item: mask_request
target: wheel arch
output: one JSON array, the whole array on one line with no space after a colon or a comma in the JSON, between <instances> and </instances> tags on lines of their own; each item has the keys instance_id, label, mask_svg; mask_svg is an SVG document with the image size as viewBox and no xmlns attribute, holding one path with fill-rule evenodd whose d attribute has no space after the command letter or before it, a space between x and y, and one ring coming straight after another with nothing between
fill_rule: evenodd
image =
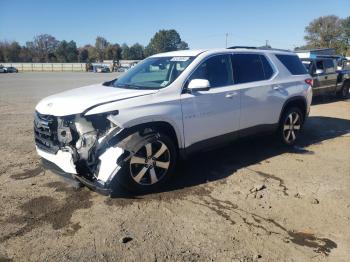
<instances>
[{"instance_id":1,"label":"wheel arch","mask_svg":"<svg viewBox=\"0 0 350 262\"><path fill-rule=\"evenodd\" d=\"M177 148L179 149L181 144L181 139L177 133L173 125L168 122L164 121L151 121L153 122L148 122L140 124L137 125L132 127L134 129L139 129L137 130L149 128L154 129L157 131L159 131L166 134L167 135L174 141Z\"/></svg>"},{"instance_id":2,"label":"wheel arch","mask_svg":"<svg viewBox=\"0 0 350 262\"><path fill-rule=\"evenodd\" d=\"M171 122L163 120L154 120L150 121L144 121L137 123L134 122L134 124L128 124L125 128L124 126L126 133L131 133L149 128L164 133L170 137L174 142L177 148L179 149L183 147L182 139L180 131L174 126Z\"/></svg>"},{"instance_id":3,"label":"wheel arch","mask_svg":"<svg viewBox=\"0 0 350 262\"><path fill-rule=\"evenodd\" d=\"M279 120L278 124L280 122L284 112L289 108L294 106L300 108L303 114L303 121L304 121L307 115L307 102L305 97L301 96L294 96L296 97L292 97L286 100L284 104L280 113Z\"/></svg>"}]
</instances>

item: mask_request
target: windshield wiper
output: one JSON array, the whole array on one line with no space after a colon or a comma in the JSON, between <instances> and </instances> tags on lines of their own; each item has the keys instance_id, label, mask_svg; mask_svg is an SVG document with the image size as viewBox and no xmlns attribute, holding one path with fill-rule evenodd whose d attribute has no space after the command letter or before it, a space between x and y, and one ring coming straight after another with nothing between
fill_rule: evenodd
<instances>
[{"instance_id":1,"label":"windshield wiper","mask_svg":"<svg viewBox=\"0 0 350 262\"><path fill-rule=\"evenodd\" d=\"M142 87L134 85L126 84L119 84L119 83L114 86L116 87L126 88L133 89L141 89Z\"/></svg>"},{"instance_id":2,"label":"windshield wiper","mask_svg":"<svg viewBox=\"0 0 350 262\"><path fill-rule=\"evenodd\" d=\"M117 79L112 79L114 80L104 82L103 84L102 82L102 85L107 86L113 86L113 84L116 80L117 82Z\"/></svg>"}]
</instances>

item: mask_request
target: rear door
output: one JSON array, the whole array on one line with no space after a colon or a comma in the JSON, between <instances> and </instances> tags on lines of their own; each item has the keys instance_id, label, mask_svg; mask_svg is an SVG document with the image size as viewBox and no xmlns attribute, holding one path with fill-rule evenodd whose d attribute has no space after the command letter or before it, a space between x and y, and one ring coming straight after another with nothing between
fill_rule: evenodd
<instances>
[{"instance_id":1,"label":"rear door","mask_svg":"<svg viewBox=\"0 0 350 262\"><path fill-rule=\"evenodd\" d=\"M278 97L279 91L278 92L279 85L274 86L270 80L274 75L275 73L271 63L267 57L263 54L251 53L236 53L232 55L232 63L235 85L240 92L241 100L241 106L240 129L247 134L253 133L262 129L275 122L278 113L276 109L282 107L283 100Z\"/></svg>"}]
</instances>

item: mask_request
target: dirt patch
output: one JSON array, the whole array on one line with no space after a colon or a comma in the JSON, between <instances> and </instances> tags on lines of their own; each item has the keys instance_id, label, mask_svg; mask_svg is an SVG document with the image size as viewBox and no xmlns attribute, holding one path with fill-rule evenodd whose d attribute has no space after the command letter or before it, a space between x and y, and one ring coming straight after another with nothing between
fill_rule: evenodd
<instances>
[{"instance_id":1,"label":"dirt patch","mask_svg":"<svg viewBox=\"0 0 350 262\"><path fill-rule=\"evenodd\" d=\"M313 248L315 253L321 253L327 256L329 255L332 249L337 248L337 244L333 241L329 239L325 238L318 238L313 235L315 234L304 232L288 232L288 233L290 237L290 241L297 245L304 246L311 248Z\"/></svg>"},{"instance_id":2,"label":"dirt patch","mask_svg":"<svg viewBox=\"0 0 350 262\"><path fill-rule=\"evenodd\" d=\"M81 229L80 223L79 222L77 223L71 224L70 226L63 235L68 236L72 236L80 229Z\"/></svg>"},{"instance_id":3,"label":"dirt patch","mask_svg":"<svg viewBox=\"0 0 350 262\"><path fill-rule=\"evenodd\" d=\"M280 178L274 175L259 171L254 170L252 169L248 169L254 172L260 176L261 176L265 178L265 182L267 179L271 179L276 181L279 182L279 187L283 188L282 189L283 194L286 196L288 196L287 189L288 191L288 189L285 184L283 180Z\"/></svg>"},{"instance_id":4,"label":"dirt patch","mask_svg":"<svg viewBox=\"0 0 350 262\"><path fill-rule=\"evenodd\" d=\"M14 260L7 257L0 254L0 262L11 262Z\"/></svg>"},{"instance_id":5,"label":"dirt patch","mask_svg":"<svg viewBox=\"0 0 350 262\"><path fill-rule=\"evenodd\" d=\"M311 233L305 232L297 232L288 230L283 226L279 223L272 219L263 217L254 213L244 210L238 207L238 205L226 200L222 200L215 198L210 195L206 195L208 196L203 197L201 202L192 201L193 203L205 206L206 207L213 211L218 215L229 221L233 227L236 223L232 217L236 216L240 219L250 228L260 229L269 235L273 234L281 236L288 236L289 241L297 245L304 246L310 248L312 248L315 253L321 253L327 256L329 255L332 249L337 248L337 244L333 241L327 238L320 238ZM249 220L249 216L252 219L251 223ZM280 229L283 232L279 232Z\"/></svg>"},{"instance_id":6,"label":"dirt patch","mask_svg":"<svg viewBox=\"0 0 350 262\"><path fill-rule=\"evenodd\" d=\"M15 180L22 180L30 178L43 174L45 174L45 170L41 167L37 167L33 169L29 169L25 170L21 173L15 174L9 177Z\"/></svg>"},{"instance_id":7,"label":"dirt patch","mask_svg":"<svg viewBox=\"0 0 350 262\"><path fill-rule=\"evenodd\" d=\"M54 185L49 182L48 187L56 186L60 192L65 192L66 196L62 201L49 196L42 196L31 199L20 206L23 213L24 214L11 216L5 221L6 223L24 225L20 229L12 233L5 235L0 238L0 242L5 241L12 237L16 237L21 236L40 226L45 223L51 224L53 229L57 230L67 226L72 226L68 230L70 234L73 234L80 229L80 224L75 224L71 225L70 219L75 211L79 209L86 209L92 206L91 197L91 191L87 189L75 190L72 188L61 182L55 182Z\"/></svg>"}]
</instances>

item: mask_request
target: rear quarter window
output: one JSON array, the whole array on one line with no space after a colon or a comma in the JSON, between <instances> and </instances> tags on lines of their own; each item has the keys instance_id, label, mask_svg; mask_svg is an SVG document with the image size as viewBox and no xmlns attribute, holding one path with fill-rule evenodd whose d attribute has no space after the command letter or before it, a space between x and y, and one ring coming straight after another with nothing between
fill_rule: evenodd
<instances>
[{"instance_id":1,"label":"rear quarter window","mask_svg":"<svg viewBox=\"0 0 350 262\"><path fill-rule=\"evenodd\" d=\"M282 55L276 54L276 56L278 59L287 69L292 75L300 75L307 74L306 68L303 65L298 56L294 55Z\"/></svg>"},{"instance_id":2,"label":"rear quarter window","mask_svg":"<svg viewBox=\"0 0 350 262\"><path fill-rule=\"evenodd\" d=\"M265 77L265 79L270 79L272 76L274 72L270 64L267 59L264 55L260 55L260 56L263 66Z\"/></svg>"}]
</instances>

